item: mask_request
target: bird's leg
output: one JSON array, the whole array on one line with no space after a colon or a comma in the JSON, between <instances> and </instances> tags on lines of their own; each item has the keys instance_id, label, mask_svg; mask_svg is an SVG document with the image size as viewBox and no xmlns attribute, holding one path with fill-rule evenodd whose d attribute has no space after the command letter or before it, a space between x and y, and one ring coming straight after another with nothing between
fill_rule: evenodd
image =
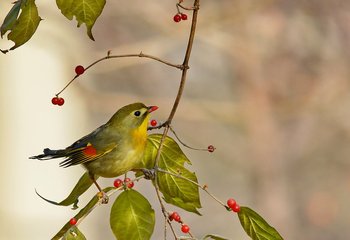
<instances>
[{"instance_id":1,"label":"bird's leg","mask_svg":"<svg viewBox=\"0 0 350 240\"><path fill-rule=\"evenodd\" d=\"M150 180L154 180L155 178L155 171L157 170L153 169L155 168L151 169L142 168L137 170L141 171L144 174L145 178L145 179Z\"/></svg>"},{"instance_id":2,"label":"bird's leg","mask_svg":"<svg viewBox=\"0 0 350 240\"><path fill-rule=\"evenodd\" d=\"M90 173L90 178L98 189L99 191L97 195L101 200L102 205L103 204L107 204L109 200L109 199L108 195L104 192L98 184L96 180L95 179L94 175L91 175Z\"/></svg>"}]
</instances>

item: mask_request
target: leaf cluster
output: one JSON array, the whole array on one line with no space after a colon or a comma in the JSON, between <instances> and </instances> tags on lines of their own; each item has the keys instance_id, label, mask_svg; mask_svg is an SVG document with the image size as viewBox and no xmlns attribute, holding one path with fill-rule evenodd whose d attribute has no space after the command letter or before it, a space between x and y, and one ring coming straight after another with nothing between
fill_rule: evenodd
<instances>
[{"instance_id":1,"label":"leaf cluster","mask_svg":"<svg viewBox=\"0 0 350 240\"><path fill-rule=\"evenodd\" d=\"M174 139L166 137L160 156L159 166L162 170L157 172L156 177L153 181L153 184L157 183L165 201L170 204L181 208L187 211L199 214L198 209L201 208L199 193L199 189L196 175L185 167L185 163L191 164L190 160L188 159ZM111 207L110 216L110 225L116 239L123 240L133 239L138 240L150 239L153 233L155 224L155 212L148 200L139 192L133 189L129 189L124 186L120 188L108 187L102 190L110 196L119 190L123 190L118 196ZM241 207L238 217L244 230L254 240L281 240L283 239L276 230L272 227L257 213L247 207ZM50 203L57 205L66 206L73 205L73 209L79 208L77 205L79 196L85 192L93 183L86 172L80 179L67 198L60 202L55 202L39 196ZM144 167L151 169L154 167L156 155L159 148L162 135L158 134L153 134L148 136L147 144L143 161ZM70 226L69 220L56 235L52 238L53 240L64 239L85 239L84 235L78 228L78 226ZM79 221L87 216L94 208L100 204L100 200L97 195L90 199L92 200L73 217ZM202 239L226 240L226 238L217 235L209 234ZM138 173L140 179L142 174Z\"/></svg>"},{"instance_id":2,"label":"leaf cluster","mask_svg":"<svg viewBox=\"0 0 350 240\"><path fill-rule=\"evenodd\" d=\"M42 19L39 15L38 9L34 0L18 0L14 2L12 7L6 16L0 28L0 34L2 38L8 31L7 39L13 41L15 44L8 50L0 50L4 53L7 53L8 51L13 50L26 43L35 33ZM56 0L57 7L61 10L61 12L67 19L71 20L75 17L78 27L85 23L87 30L87 34L91 40L94 40L92 29L97 19L101 14L106 3L106 0Z\"/></svg>"}]
</instances>

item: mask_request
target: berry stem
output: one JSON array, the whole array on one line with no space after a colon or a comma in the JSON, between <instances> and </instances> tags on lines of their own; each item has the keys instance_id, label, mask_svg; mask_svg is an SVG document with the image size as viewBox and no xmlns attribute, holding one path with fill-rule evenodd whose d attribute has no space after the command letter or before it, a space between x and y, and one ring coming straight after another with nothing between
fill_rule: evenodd
<instances>
[{"instance_id":1,"label":"berry stem","mask_svg":"<svg viewBox=\"0 0 350 240\"><path fill-rule=\"evenodd\" d=\"M80 75L76 75L73 79L68 82L68 84L66 84L66 86L60 91L56 94L54 94L58 97L71 83Z\"/></svg>"},{"instance_id":2,"label":"berry stem","mask_svg":"<svg viewBox=\"0 0 350 240\"><path fill-rule=\"evenodd\" d=\"M183 142L178 136L172 126L169 126L169 127L171 131L179 142L184 146L188 148L193 150L204 151L208 151L208 149L207 148L203 149L205 148L195 148L188 145Z\"/></svg>"},{"instance_id":3,"label":"berry stem","mask_svg":"<svg viewBox=\"0 0 350 240\"><path fill-rule=\"evenodd\" d=\"M168 124L167 120L166 122L163 123L156 126L150 126L146 129L149 130L160 129L167 126Z\"/></svg>"},{"instance_id":4,"label":"berry stem","mask_svg":"<svg viewBox=\"0 0 350 240\"><path fill-rule=\"evenodd\" d=\"M198 5L191 7L186 7L181 4L182 3L178 3L176 4L178 11L179 12L180 12L179 9L179 7L185 10L191 11L198 10L199 10L199 5Z\"/></svg>"}]
</instances>

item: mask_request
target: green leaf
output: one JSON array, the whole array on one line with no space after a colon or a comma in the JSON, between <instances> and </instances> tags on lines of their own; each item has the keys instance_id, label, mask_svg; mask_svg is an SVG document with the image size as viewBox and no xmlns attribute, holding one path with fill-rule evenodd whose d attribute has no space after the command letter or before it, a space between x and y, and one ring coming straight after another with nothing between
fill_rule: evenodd
<instances>
[{"instance_id":1,"label":"green leaf","mask_svg":"<svg viewBox=\"0 0 350 240\"><path fill-rule=\"evenodd\" d=\"M35 0L27 0L23 3L22 1L21 8L22 10L18 18L14 23L10 19L6 28L4 25L4 31L12 30L8 35L8 40L14 41L15 45L9 49L12 50L22 45L28 41L32 37L36 30L41 20L38 14L37 6L35 4ZM17 9L15 9L13 15L12 13L11 19L13 19L16 13ZM15 3L14 7L18 7ZM11 28L8 30L10 24ZM19 15L17 14L16 18Z\"/></svg>"},{"instance_id":2,"label":"green leaf","mask_svg":"<svg viewBox=\"0 0 350 240\"><path fill-rule=\"evenodd\" d=\"M155 223L155 213L147 199L137 191L130 189L131 190L126 190L119 195L115 201L112 207L110 217L110 222L111 228L115 236L119 240L146 240L151 238L154 229Z\"/></svg>"},{"instance_id":3,"label":"green leaf","mask_svg":"<svg viewBox=\"0 0 350 240\"><path fill-rule=\"evenodd\" d=\"M99 197L96 195L95 195L84 208L81 209L78 214L77 213L74 217L77 221L82 217L89 213L95 206L99 201ZM68 221L51 240L60 240L67 232L71 227L70 222ZM116 189L113 187L108 187L102 190L106 193L107 193L110 191Z\"/></svg>"},{"instance_id":4,"label":"green leaf","mask_svg":"<svg viewBox=\"0 0 350 240\"><path fill-rule=\"evenodd\" d=\"M169 173L158 172L157 179L159 188L163 195L166 202L195 213L199 214L197 208L201 208L198 186L185 179L188 179L196 183L198 182L195 174L184 167L185 163L191 164L190 160L184 154L175 140L169 137L166 137L159 160L159 168L168 172L181 175L182 178L168 174ZM145 167L150 169L153 168L155 159L162 135L158 134L153 134L148 136L148 139L143 161Z\"/></svg>"},{"instance_id":5,"label":"green leaf","mask_svg":"<svg viewBox=\"0 0 350 240\"><path fill-rule=\"evenodd\" d=\"M37 195L43 199L44 200L52 204L62 206L68 206L72 204L74 204L73 207L73 209L77 209L78 207L77 205L79 200L78 199L93 183L93 182L89 176L90 175L86 172L79 180L78 182L71 192L68 197L60 202L57 202L49 200L43 197L37 193Z\"/></svg>"},{"instance_id":6,"label":"green leaf","mask_svg":"<svg viewBox=\"0 0 350 240\"><path fill-rule=\"evenodd\" d=\"M238 216L242 226L248 235L254 240L283 240L282 236L276 231L276 229L271 226L257 213L251 209L247 207L241 207Z\"/></svg>"},{"instance_id":7,"label":"green leaf","mask_svg":"<svg viewBox=\"0 0 350 240\"><path fill-rule=\"evenodd\" d=\"M57 5L60 10L64 16L70 20L75 16L78 23L77 27L80 27L82 23L85 23L87 28L87 33L90 39L94 40L92 33L92 28L100 14L101 14L107 0L56 0Z\"/></svg>"},{"instance_id":8,"label":"green leaf","mask_svg":"<svg viewBox=\"0 0 350 240\"><path fill-rule=\"evenodd\" d=\"M203 239L204 240L210 239L217 240L228 240L228 239L221 236L210 234L206 235Z\"/></svg>"},{"instance_id":9,"label":"green leaf","mask_svg":"<svg viewBox=\"0 0 350 240\"><path fill-rule=\"evenodd\" d=\"M5 18L3 23L0 28L1 36L2 37L8 31L12 29L18 17L19 13L19 12L21 8L22 1L18 1L14 2L14 5L9 12Z\"/></svg>"},{"instance_id":10,"label":"green leaf","mask_svg":"<svg viewBox=\"0 0 350 240\"><path fill-rule=\"evenodd\" d=\"M62 239L63 240L86 240L86 238L83 234L76 226L72 226L65 234Z\"/></svg>"}]
</instances>

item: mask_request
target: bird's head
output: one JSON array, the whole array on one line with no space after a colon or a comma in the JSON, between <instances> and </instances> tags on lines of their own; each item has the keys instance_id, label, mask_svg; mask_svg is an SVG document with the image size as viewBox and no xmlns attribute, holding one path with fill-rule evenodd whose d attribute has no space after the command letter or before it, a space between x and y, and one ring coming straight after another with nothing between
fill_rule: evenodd
<instances>
[{"instance_id":1,"label":"bird's head","mask_svg":"<svg viewBox=\"0 0 350 240\"><path fill-rule=\"evenodd\" d=\"M158 109L158 107L156 106L148 106L148 107L142 103L134 103L125 106L119 109L113 116L110 120L109 123L119 128L121 128L125 130L134 130L140 128L147 130L148 123L149 119L149 114L154 111Z\"/></svg>"}]
</instances>

